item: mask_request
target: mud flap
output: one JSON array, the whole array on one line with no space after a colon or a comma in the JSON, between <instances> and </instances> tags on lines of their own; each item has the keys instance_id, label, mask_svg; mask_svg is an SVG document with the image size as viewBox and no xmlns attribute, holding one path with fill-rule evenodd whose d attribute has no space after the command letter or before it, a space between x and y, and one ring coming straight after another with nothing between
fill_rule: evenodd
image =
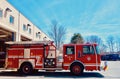
<instances>
[{"instance_id":1,"label":"mud flap","mask_svg":"<svg viewBox=\"0 0 120 79\"><path fill-rule=\"evenodd\" d=\"M104 66L101 67L101 71L102 70L106 71L108 69L108 65L106 60L104 63Z\"/></svg>"},{"instance_id":2,"label":"mud flap","mask_svg":"<svg viewBox=\"0 0 120 79\"><path fill-rule=\"evenodd\" d=\"M107 61L104 62L104 66L103 70L106 71L108 67L107 62Z\"/></svg>"}]
</instances>

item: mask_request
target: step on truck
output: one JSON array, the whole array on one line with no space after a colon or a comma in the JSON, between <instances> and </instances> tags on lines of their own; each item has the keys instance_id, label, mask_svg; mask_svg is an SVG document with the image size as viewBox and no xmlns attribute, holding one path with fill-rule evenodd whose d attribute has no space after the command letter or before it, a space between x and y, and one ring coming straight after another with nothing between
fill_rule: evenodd
<instances>
[{"instance_id":1,"label":"step on truck","mask_svg":"<svg viewBox=\"0 0 120 79\"><path fill-rule=\"evenodd\" d=\"M63 49L61 57L57 56L57 51L55 46L53 42L54 41L25 41L23 42L6 42L7 47L6 50L4 65L3 65L5 69L15 69L22 73L23 74L31 74L35 71L42 70L48 71L65 70L70 70L71 73L75 75L81 75L85 69L86 70L88 71L99 70L100 72L101 68L101 59L97 44L88 44L90 43L84 44L64 44L62 48ZM106 67L102 68L105 69Z\"/></svg>"}]
</instances>

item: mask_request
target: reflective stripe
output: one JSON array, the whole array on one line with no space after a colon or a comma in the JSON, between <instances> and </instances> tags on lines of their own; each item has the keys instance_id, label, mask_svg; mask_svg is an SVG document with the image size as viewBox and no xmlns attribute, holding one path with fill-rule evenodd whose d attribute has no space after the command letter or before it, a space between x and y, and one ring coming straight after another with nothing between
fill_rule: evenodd
<instances>
[{"instance_id":1,"label":"reflective stripe","mask_svg":"<svg viewBox=\"0 0 120 79\"><path fill-rule=\"evenodd\" d=\"M20 56L14 55L9 55L8 58L24 58L24 56ZM37 58L41 56L39 56L30 56L30 58Z\"/></svg>"},{"instance_id":2,"label":"reflective stripe","mask_svg":"<svg viewBox=\"0 0 120 79\"><path fill-rule=\"evenodd\" d=\"M94 64L87 64L84 66L101 66L97 64L98 65Z\"/></svg>"},{"instance_id":3,"label":"reflective stripe","mask_svg":"<svg viewBox=\"0 0 120 79\"><path fill-rule=\"evenodd\" d=\"M8 58L20 58L17 56L8 56Z\"/></svg>"},{"instance_id":4,"label":"reflective stripe","mask_svg":"<svg viewBox=\"0 0 120 79\"><path fill-rule=\"evenodd\" d=\"M23 56L11 55L9 56L7 57L9 58L23 58Z\"/></svg>"},{"instance_id":5,"label":"reflective stripe","mask_svg":"<svg viewBox=\"0 0 120 79\"><path fill-rule=\"evenodd\" d=\"M8 50L23 50L25 48L8 48Z\"/></svg>"},{"instance_id":6,"label":"reflective stripe","mask_svg":"<svg viewBox=\"0 0 120 79\"><path fill-rule=\"evenodd\" d=\"M84 64L84 66L100 66L100 64L92 63L88 63L90 64ZM62 64L65 66L70 66L70 64Z\"/></svg>"},{"instance_id":7,"label":"reflective stripe","mask_svg":"<svg viewBox=\"0 0 120 79\"><path fill-rule=\"evenodd\" d=\"M70 64L62 64L65 66L70 66Z\"/></svg>"},{"instance_id":8,"label":"reflective stripe","mask_svg":"<svg viewBox=\"0 0 120 79\"><path fill-rule=\"evenodd\" d=\"M88 66L98 66L96 67L100 66L100 64L92 63L86 63L83 65Z\"/></svg>"},{"instance_id":9,"label":"reflective stripe","mask_svg":"<svg viewBox=\"0 0 120 79\"><path fill-rule=\"evenodd\" d=\"M24 50L26 48L8 48L8 50ZM29 48L32 49L44 49L42 48Z\"/></svg>"},{"instance_id":10,"label":"reflective stripe","mask_svg":"<svg viewBox=\"0 0 120 79\"><path fill-rule=\"evenodd\" d=\"M30 58L36 58L36 56L30 56Z\"/></svg>"},{"instance_id":11,"label":"reflective stripe","mask_svg":"<svg viewBox=\"0 0 120 79\"><path fill-rule=\"evenodd\" d=\"M23 58L25 56L19 56L19 58Z\"/></svg>"},{"instance_id":12,"label":"reflective stripe","mask_svg":"<svg viewBox=\"0 0 120 79\"><path fill-rule=\"evenodd\" d=\"M38 64L36 63L37 66L43 66L43 64Z\"/></svg>"}]
</instances>

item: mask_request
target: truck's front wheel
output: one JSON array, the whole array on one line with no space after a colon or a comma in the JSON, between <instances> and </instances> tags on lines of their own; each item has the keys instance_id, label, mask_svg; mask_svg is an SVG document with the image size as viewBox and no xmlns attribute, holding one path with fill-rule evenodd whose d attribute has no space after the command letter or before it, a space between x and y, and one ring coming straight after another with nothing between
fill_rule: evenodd
<instances>
[{"instance_id":1,"label":"truck's front wheel","mask_svg":"<svg viewBox=\"0 0 120 79\"><path fill-rule=\"evenodd\" d=\"M26 74L27 75L32 73L33 69L31 64L29 63L23 63L20 68L20 72L23 74Z\"/></svg>"},{"instance_id":2,"label":"truck's front wheel","mask_svg":"<svg viewBox=\"0 0 120 79\"><path fill-rule=\"evenodd\" d=\"M77 63L76 63L72 65L71 64L70 70L72 74L77 75L81 75L83 73L83 69L82 65L81 65Z\"/></svg>"}]
</instances>

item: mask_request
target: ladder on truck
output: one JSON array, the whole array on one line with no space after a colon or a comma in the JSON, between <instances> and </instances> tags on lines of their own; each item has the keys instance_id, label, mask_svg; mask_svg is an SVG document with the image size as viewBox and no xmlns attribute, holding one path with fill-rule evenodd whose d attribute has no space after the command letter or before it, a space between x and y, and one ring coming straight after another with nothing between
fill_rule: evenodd
<instances>
[{"instance_id":1,"label":"ladder on truck","mask_svg":"<svg viewBox=\"0 0 120 79\"><path fill-rule=\"evenodd\" d=\"M18 42L5 42L5 43L10 45L15 44L45 44L46 45L54 43L53 41L20 41Z\"/></svg>"}]
</instances>

